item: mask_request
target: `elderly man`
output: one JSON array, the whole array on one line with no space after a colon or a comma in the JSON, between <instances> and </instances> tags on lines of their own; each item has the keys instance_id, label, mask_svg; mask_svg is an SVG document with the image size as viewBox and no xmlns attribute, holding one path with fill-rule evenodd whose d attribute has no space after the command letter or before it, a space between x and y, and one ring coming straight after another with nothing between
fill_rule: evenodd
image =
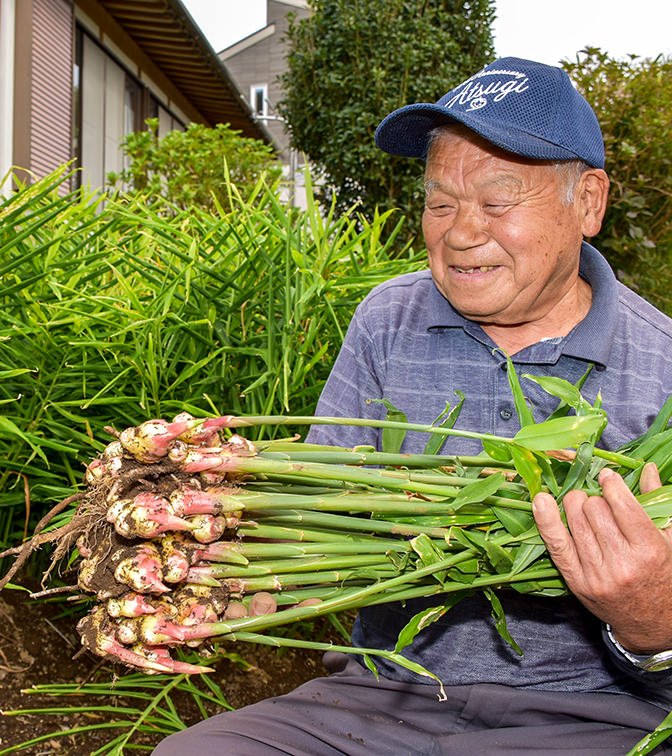
<instances>
[{"instance_id":1,"label":"elderly man","mask_svg":"<svg viewBox=\"0 0 672 756\"><path fill-rule=\"evenodd\" d=\"M401 276L376 288L358 308L319 404L317 415L380 416L385 408L369 400L386 398L416 423L432 423L457 390L467 395L457 426L509 436L518 430L505 371L507 353L522 372L584 381L582 391L592 401L600 391L610 422L601 442L612 448L644 432L672 389L672 322L618 282L603 257L582 239L598 233L605 210L608 187L601 132L593 111L560 69L508 57L492 63L433 104L408 105L387 116L376 132L377 145L391 154L426 158L423 228L430 270ZM330 653L324 659L332 676L310 682L288 695L216 717L164 742L154 753L249 754L254 756L364 754L441 756L471 754L623 754L661 721L672 700L672 574L672 538L655 528L616 473L602 473L603 498L572 492L565 497L568 531L551 496L540 494L534 503L537 525L573 594L565 598L530 597L512 591L501 596L510 632L525 653L519 658L495 633L488 604L479 593L463 600L418 636L405 653L433 672L446 684L447 701L437 701L434 688L407 670L381 662L378 679L355 661ZM355 646L392 648L400 630L417 611L438 602L435 598L367 608L361 611L352 634ZM380 444L377 430L322 425L311 430L311 441L341 445ZM553 412L553 399L534 384L525 387L538 420ZM472 440L450 439L450 453L479 452ZM422 451L426 439L419 433L407 435L404 451ZM643 489L659 486L655 467L643 474Z\"/></svg>"}]
</instances>

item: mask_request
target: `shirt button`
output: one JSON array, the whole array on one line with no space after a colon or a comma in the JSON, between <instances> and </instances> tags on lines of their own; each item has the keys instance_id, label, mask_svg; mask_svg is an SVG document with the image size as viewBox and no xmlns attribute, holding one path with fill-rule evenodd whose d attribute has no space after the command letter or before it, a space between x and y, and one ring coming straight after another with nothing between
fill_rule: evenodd
<instances>
[{"instance_id":1,"label":"shirt button","mask_svg":"<svg viewBox=\"0 0 672 756\"><path fill-rule=\"evenodd\" d=\"M507 408L504 408L500 410L500 415L502 419L506 420L510 420L513 415L513 413L511 409Z\"/></svg>"}]
</instances>

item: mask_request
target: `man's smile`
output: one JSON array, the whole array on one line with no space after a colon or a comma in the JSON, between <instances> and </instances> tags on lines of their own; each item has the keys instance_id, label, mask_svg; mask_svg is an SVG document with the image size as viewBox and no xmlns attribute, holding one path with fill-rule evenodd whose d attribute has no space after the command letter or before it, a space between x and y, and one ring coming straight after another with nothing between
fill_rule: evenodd
<instances>
[{"instance_id":1,"label":"man's smile","mask_svg":"<svg viewBox=\"0 0 672 756\"><path fill-rule=\"evenodd\" d=\"M488 266L482 265L484 266L472 267L467 267L451 266L456 272L463 274L486 273L498 267L494 265Z\"/></svg>"}]
</instances>

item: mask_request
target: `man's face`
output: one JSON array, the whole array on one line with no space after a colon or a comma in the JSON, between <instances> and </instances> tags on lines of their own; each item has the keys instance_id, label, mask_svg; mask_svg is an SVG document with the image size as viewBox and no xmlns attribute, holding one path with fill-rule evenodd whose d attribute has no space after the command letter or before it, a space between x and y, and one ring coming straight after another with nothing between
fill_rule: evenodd
<instances>
[{"instance_id":1,"label":"man's face","mask_svg":"<svg viewBox=\"0 0 672 756\"><path fill-rule=\"evenodd\" d=\"M497 149L484 141L458 131L450 131L436 138L428 156L425 175L427 195L422 225L432 274L439 289L463 316L484 324L519 325L544 320L577 285L579 256L583 232L579 202L564 204L566 191L562 173L551 165L524 161Z\"/></svg>"}]
</instances>

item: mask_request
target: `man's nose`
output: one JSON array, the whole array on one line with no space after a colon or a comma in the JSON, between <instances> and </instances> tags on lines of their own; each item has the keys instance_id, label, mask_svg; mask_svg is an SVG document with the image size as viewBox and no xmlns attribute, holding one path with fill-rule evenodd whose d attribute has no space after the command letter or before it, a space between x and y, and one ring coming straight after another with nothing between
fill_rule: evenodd
<instances>
[{"instance_id":1,"label":"man's nose","mask_svg":"<svg viewBox=\"0 0 672 756\"><path fill-rule=\"evenodd\" d=\"M454 249L467 249L479 246L487 242L489 235L487 229L487 222L478 208L470 206L462 206L458 208L444 234L444 239L447 245Z\"/></svg>"}]
</instances>

